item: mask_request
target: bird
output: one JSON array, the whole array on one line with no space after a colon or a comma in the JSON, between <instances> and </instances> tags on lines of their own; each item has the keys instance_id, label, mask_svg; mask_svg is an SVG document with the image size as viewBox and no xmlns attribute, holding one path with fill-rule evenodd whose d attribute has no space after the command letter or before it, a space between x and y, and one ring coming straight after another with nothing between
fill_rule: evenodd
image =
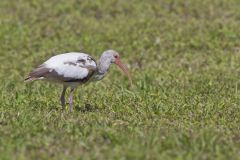
<instances>
[{"instance_id":1,"label":"bird","mask_svg":"<svg viewBox=\"0 0 240 160\"><path fill-rule=\"evenodd\" d=\"M65 107L65 98L66 90L70 87L70 94L68 99L70 111L73 111L73 102L74 92L77 87L81 85L86 84L90 82L102 80L107 74L111 64L115 63L123 72L128 78L130 82L130 87L132 84L132 79L129 73L127 66L122 63L119 53L115 50L109 49L102 53L98 62L87 53L76 52L72 52L60 54L54 56L50 58L40 65L32 70L24 80L26 82L30 82L38 80L45 80L62 84L63 86L62 92L60 98L61 105L63 110Z\"/></svg>"}]
</instances>

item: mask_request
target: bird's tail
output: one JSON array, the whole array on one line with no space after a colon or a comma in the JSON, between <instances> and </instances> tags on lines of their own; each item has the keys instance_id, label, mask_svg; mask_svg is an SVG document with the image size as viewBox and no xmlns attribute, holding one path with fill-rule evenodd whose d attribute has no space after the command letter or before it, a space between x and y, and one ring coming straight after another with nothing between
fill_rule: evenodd
<instances>
[{"instance_id":1,"label":"bird's tail","mask_svg":"<svg viewBox=\"0 0 240 160\"><path fill-rule=\"evenodd\" d=\"M44 76L47 72L48 74L49 69L44 67L45 66L41 65L40 66L31 71L28 76L24 79L24 82L29 82L37 80L44 79Z\"/></svg>"},{"instance_id":2,"label":"bird's tail","mask_svg":"<svg viewBox=\"0 0 240 160\"><path fill-rule=\"evenodd\" d=\"M24 82L28 83L26 82L31 82L36 80L40 78L36 78L29 76L25 78L24 81Z\"/></svg>"}]
</instances>

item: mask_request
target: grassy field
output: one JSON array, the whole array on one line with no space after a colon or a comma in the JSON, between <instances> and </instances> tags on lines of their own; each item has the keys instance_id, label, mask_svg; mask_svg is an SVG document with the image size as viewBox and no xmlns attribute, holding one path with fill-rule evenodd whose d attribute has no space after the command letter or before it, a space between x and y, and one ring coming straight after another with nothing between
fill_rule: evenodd
<instances>
[{"instance_id":1,"label":"grassy field","mask_svg":"<svg viewBox=\"0 0 240 160\"><path fill-rule=\"evenodd\" d=\"M134 0L103 0L82 1L72 0L51 0L47 1L33 0L0 0L0 7L0 109L0 160L25 159L95 159L99 160L114 159L128 160L151 159L173 159L182 160L201 159L205 160L220 159L240 159L240 11L240 0ZM67 110L61 111L59 96L61 92L62 86L44 82L39 82L24 84L23 80L30 70L40 64L53 55L71 51L80 51L89 53L97 59L103 51L111 48L117 50L121 55L124 62L129 66L133 79L134 86L132 90L127 89L128 81L116 67L112 66L107 77L103 81L79 87L76 93L75 109L72 114Z\"/></svg>"}]
</instances>

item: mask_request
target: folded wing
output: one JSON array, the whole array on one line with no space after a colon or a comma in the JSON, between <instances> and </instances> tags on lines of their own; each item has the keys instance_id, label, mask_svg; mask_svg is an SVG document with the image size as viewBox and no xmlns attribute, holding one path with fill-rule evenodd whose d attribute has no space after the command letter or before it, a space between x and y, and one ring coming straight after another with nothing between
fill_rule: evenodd
<instances>
[{"instance_id":1,"label":"folded wing","mask_svg":"<svg viewBox=\"0 0 240 160\"><path fill-rule=\"evenodd\" d=\"M88 55L83 53L79 53L73 52L72 53L68 53L57 55L51 58L35 69L33 70L25 80L26 81L31 81L39 79L46 79L59 82L86 82L93 75L96 70L97 64L96 66L96 61Z\"/></svg>"}]
</instances>

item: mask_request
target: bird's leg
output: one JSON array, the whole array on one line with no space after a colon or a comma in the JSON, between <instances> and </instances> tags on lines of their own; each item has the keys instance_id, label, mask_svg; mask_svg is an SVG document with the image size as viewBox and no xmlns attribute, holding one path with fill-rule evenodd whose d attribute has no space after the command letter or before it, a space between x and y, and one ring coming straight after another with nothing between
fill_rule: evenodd
<instances>
[{"instance_id":1,"label":"bird's leg","mask_svg":"<svg viewBox=\"0 0 240 160\"><path fill-rule=\"evenodd\" d=\"M62 93L60 99L62 107L63 110L65 106L65 95L67 87L67 86L64 85L63 88Z\"/></svg>"},{"instance_id":2,"label":"bird's leg","mask_svg":"<svg viewBox=\"0 0 240 160\"><path fill-rule=\"evenodd\" d=\"M71 87L69 99L70 110L72 113L73 109L73 103L74 89L76 88Z\"/></svg>"}]
</instances>

